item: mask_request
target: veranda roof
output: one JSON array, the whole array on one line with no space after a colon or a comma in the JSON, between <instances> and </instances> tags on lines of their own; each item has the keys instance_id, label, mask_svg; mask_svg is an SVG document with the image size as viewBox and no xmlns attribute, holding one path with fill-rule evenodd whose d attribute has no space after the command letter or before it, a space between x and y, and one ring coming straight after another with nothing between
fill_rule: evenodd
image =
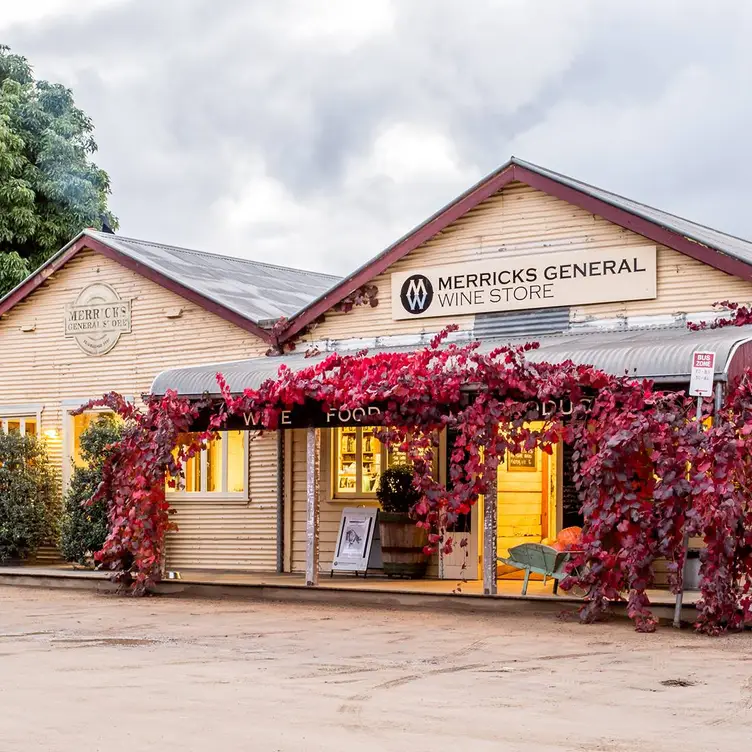
<instances>
[{"instance_id":1,"label":"veranda roof","mask_svg":"<svg viewBox=\"0 0 752 752\"><path fill-rule=\"evenodd\" d=\"M579 332L537 337L541 347L526 354L530 361L558 363L570 360L578 364L591 365L615 375L627 375L637 378L649 378L661 383L681 384L689 381L692 353L699 350L716 352L715 381L725 381L752 364L752 325L694 332L679 327L595 332ZM293 370L300 370L321 361L331 353L325 352L307 359L304 352L281 356L274 356L169 369L159 374L152 383L151 394L160 395L170 388L183 396L198 397L205 394L219 396L216 374L221 372L235 394L247 388L258 388L266 379L275 377L282 363ZM481 340L481 352L487 352L506 344L522 344L533 338L513 341L495 338ZM407 347L372 347L368 353L411 351L421 346ZM340 350L343 355L356 352Z\"/></svg>"}]
</instances>

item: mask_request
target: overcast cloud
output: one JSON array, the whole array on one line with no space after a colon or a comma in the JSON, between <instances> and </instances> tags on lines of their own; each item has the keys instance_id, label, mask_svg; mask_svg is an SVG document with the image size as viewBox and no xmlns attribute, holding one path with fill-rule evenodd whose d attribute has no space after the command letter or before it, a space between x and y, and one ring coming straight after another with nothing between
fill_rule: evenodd
<instances>
[{"instance_id":1,"label":"overcast cloud","mask_svg":"<svg viewBox=\"0 0 752 752\"><path fill-rule=\"evenodd\" d=\"M0 40L30 59L38 76L66 84L95 123L99 163L112 176L112 204L124 235L343 274L355 268L513 154L734 234L752 237L752 190L750 186L752 115L752 4L743 0L614 0L92 0L5 0L0 19Z\"/></svg>"}]
</instances>

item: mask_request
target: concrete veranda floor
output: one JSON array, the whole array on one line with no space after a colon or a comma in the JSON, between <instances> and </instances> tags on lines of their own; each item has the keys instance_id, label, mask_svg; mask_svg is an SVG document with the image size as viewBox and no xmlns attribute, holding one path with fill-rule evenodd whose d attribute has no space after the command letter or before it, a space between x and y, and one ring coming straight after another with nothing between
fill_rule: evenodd
<instances>
[{"instance_id":1,"label":"concrete veranda floor","mask_svg":"<svg viewBox=\"0 0 752 752\"><path fill-rule=\"evenodd\" d=\"M699 752L748 750L752 722L752 674L749 661L750 634L713 639L665 627L650 635L636 634L624 619L585 627L541 609L545 600L530 598L531 611L505 614L428 612L323 604L158 597L135 599L96 593L0 586L0 750L75 752L90 750L156 752L222 750L264 752L337 752L354 749L364 752L523 752Z\"/></svg>"},{"instance_id":2,"label":"concrete veranda floor","mask_svg":"<svg viewBox=\"0 0 752 752\"><path fill-rule=\"evenodd\" d=\"M521 596L522 581L518 579L498 579L497 584L498 594L492 597L483 596L482 582L476 581L426 579L418 580L391 579L374 573L366 577L338 574L333 577L322 573L317 587L306 588L304 575L294 574L233 572L195 569L181 571L179 579L165 581L158 586L158 592L189 595L280 598L287 600L323 601L336 602L338 594L343 601L399 606L462 607L492 609L497 606L536 601L546 602L552 606L559 604L575 608L581 602L579 598L561 590L554 596L553 581L530 580L527 596ZM107 584L107 573L72 568L69 564L53 567L30 566L16 567L0 567L0 584L104 589ZM648 592L658 616L669 617L676 599L669 591L656 589ZM698 592L686 592L684 596L684 620L691 622ZM623 609L623 604L615 604L615 610Z\"/></svg>"}]
</instances>

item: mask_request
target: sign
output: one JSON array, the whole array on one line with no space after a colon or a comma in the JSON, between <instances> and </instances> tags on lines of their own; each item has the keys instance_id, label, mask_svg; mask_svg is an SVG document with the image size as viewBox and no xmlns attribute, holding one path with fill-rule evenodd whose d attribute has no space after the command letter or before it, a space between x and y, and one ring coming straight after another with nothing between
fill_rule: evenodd
<instances>
[{"instance_id":1,"label":"sign","mask_svg":"<svg viewBox=\"0 0 752 752\"><path fill-rule=\"evenodd\" d=\"M507 452L507 468L508 472L533 472L537 471L537 453L535 449L532 450L524 450L517 453Z\"/></svg>"},{"instance_id":2,"label":"sign","mask_svg":"<svg viewBox=\"0 0 752 752\"><path fill-rule=\"evenodd\" d=\"M117 343L122 333L131 333L131 301L121 299L117 292L109 285L104 283L95 283L84 288L73 304L65 305L65 336L74 338L80 349L88 355L103 355L110 351Z\"/></svg>"},{"instance_id":3,"label":"sign","mask_svg":"<svg viewBox=\"0 0 752 752\"><path fill-rule=\"evenodd\" d=\"M325 428L368 426L379 426L379 417L386 408L384 403L349 409L331 409L325 412L319 403L310 400L302 405L295 405L289 410L282 410L278 428L282 430L308 427ZM575 404L567 397L542 401L536 400L529 402L530 411L525 418L530 421L550 418L556 414L566 421L581 404L587 413L590 409L593 397L583 397ZM252 431L263 430L261 411L228 414L222 430L247 430ZM203 431L209 427L211 417L215 411L212 407L204 410L191 425L191 431Z\"/></svg>"},{"instance_id":4,"label":"sign","mask_svg":"<svg viewBox=\"0 0 752 752\"><path fill-rule=\"evenodd\" d=\"M309 401L302 405L295 405L289 410L283 410L280 415L279 429L285 429L311 427L328 428L375 425L382 410L382 406L372 405L360 408L324 411L319 403ZM245 412L228 416L225 426L228 430L260 430L262 426L262 413ZM205 423L208 428L209 412L203 416L192 426L192 430L203 430L196 426L201 426Z\"/></svg>"},{"instance_id":5,"label":"sign","mask_svg":"<svg viewBox=\"0 0 752 752\"><path fill-rule=\"evenodd\" d=\"M693 353L691 375L689 391L689 395L703 397L712 396L714 383L715 361L715 352L708 352L700 351Z\"/></svg>"},{"instance_id":6,"label":"sign","mask_svg":"<svg viewBox=\"0 0 752 752\"><path fill-rule=\"evenodd\" d=\"M345 508L342 514L332 568L332 575L335 571L352 572L365 572L369 569L382 569L380 541L377 521L378 509L374 507L360 507L358 508Z\"/></svg>"},{"instance_id":7,"label":"sign","mask_svg":"<svg viewBox=\"0 0 752 752\"><path fill-rule=\"evenodd\" d=\"M395 273L391 275L392 295L392 315L394 320L502 311L525 310L563 306L650 299L657 297L656 246L596 249L515 256Z\"/></svg>"}]
</instances>

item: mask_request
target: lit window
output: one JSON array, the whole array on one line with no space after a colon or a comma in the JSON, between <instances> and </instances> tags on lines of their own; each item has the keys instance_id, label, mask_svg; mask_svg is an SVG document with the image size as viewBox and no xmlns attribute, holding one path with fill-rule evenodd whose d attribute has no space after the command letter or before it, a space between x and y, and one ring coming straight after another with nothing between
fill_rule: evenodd
<instances>
[{"instance_id":1,"label":"lit window","mask_svg":"<svg viewBox=\"0 0 752 752\"><path fill-rule=\"evenodd\" d=\"M333 479L335 496L371 496L375 495L382 469L388 467L408 462L407 455L396 447L385 447L373 434L373 428L342 427L334 431L333 460Z\"/></svg>"},{"instance_id":2,"label":"lit window","mask_svg":"<svg viewBox=\"0 0 752 752\"><path fill-rule=\"evenodd\" d=\"M207 442L207 447L183 463L184 478L180 482L179 487L173 488L167 485L167 491L173 493L231 494L239 496L247 494L247 431L224 431L219 434L219 438ZM178 439L178 445L188 446L193 439L193 434L182 434Z\"/></svg>"},{"instance_id":3,"label":"lit window","mask_svg":"<svg viewBox=\"0 0 752 752\"><path fill-rule=\"evenodd\" d=\"M73 445L71 455L72 460L75 467L84 467L86 464L82 458L80 441L82 433L104 413L101 412L87 412L72 416L73 428Z\"/></svg>"},{"instance_id":4,"label":"lit window","mask_svg":"<svg viewBox=\"0 0 752 752\"><path fill-rule=\"evenodd\" d=\"M37 431L37 420L36 416L16 416L12 417L0 417L0 425L4 433L15 432L24 435L36 435Z\"/></svg>"}]
</instances>

